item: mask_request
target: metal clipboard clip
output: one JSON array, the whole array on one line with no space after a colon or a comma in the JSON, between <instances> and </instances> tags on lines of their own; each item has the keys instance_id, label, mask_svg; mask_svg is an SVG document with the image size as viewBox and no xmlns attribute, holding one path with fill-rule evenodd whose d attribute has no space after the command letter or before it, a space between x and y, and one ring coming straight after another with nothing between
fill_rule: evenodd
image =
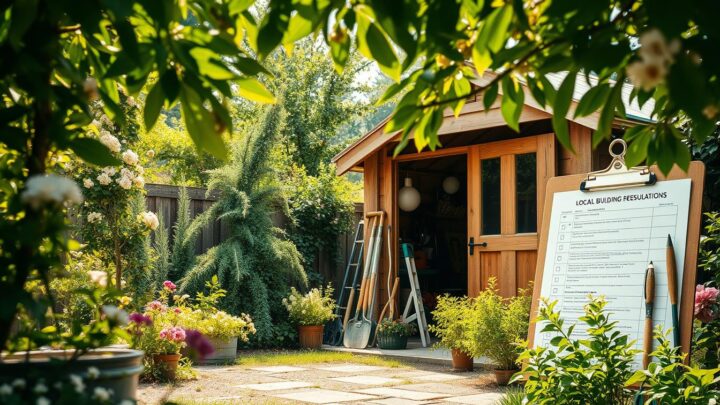
<instances>
[{"instance_id":1,"label":"metal clipboard clip","mask_svg":"<svg viewBox=\"0 0 720 405\"><path fill-rule=\"evenodd\" d=\"M614 139L609 146L609 152L613 159L610 164L606 169L588 173L587 178L580 184L580 191L590 191L614 189L637 186L651 185L657 183L657 177L647 166L643 166L628 168L624 159L627 149L627 143L621 139ZM619 153L615 153L613 149L615 145L621 145L622 149Z\"/></svg>"}]
</instances>

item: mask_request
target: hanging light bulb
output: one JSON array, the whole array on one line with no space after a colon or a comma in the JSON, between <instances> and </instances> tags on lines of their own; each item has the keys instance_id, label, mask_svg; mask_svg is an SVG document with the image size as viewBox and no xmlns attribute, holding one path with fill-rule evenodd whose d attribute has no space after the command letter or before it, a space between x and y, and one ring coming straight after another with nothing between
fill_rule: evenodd
<instances>
[{"instance_id":1,"label":"hanging light bulb","mask_svg":"<svg viewBox=\"0 0 720 405\"><path fill-rule=\"evenodd\" d=\"M404 187L399 190L398 197L398 205L400 209L406 212L410 212L415 210L419 206L421 201L421 197L419 191L412 186L412 179L408 177L404 181Z\"/></svg>"},{"instance_id":2,"label":"hanging light bulb","mask_svg":"<svg viewBox=\"0 0 720 405\"><path fill-rule=\"evenodd\" d=\"M450 177L445 178L442 184L443 189L446 193L450 195L454 194L459 190L460 186L460 182L458 178L453 176L448 176Z\"/></svg>"}]
</instances>

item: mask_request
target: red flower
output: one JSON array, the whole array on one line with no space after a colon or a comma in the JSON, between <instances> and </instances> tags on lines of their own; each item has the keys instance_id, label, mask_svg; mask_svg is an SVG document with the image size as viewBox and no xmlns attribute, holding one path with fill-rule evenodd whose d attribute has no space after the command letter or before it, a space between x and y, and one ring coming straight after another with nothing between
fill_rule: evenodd
<instances>
[{"instance_id":1,"label":"red flower","mask_svg":"<svg viewBox=\"0 0 720 405\"><path fill-rule=\"evenodd\" d=\"M152 324L152 320L151 318L140 313L135 312L130 315L129 316L129 320L134 323L138 325L150 325Z\"/></svg>"},{"instance_id":2,"label":"red flower","mask_svg":"<svg viewBox=\"0 0 720 405\"><path fill-rule=\"evenodd\" d=\"M174 292L176 289L177 288L175 284L172 281L168 280L167 280L163 282L163 284L164 288L171 292Z\"/></svg>"},{"instance_id":3,"label":"red flower","mask_svg":"<svg viewBox=\"0 0 720 405\"><path fill-rule=\"evenodd\" d=\"M694 312L696 318L705 323L712 321L718 316L718 308L716 307L718 295L720 292L717 288L710 287L706 287L702 285L697 285L696 288Z\"/></svg>"}]
</instances>

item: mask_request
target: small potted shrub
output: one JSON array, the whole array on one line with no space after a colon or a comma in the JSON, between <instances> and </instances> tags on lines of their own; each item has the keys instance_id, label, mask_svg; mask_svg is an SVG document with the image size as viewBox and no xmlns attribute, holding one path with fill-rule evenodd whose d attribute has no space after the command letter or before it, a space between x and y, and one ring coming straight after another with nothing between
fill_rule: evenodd
<instances>
[{"instance_id":1,"label":"small potted shrub","mask_svg":"<svg viewBox=\"0 0 720 405\"><path fill-rule=\"evenodd\" d=\"M178 323L184 328L197 331L208 338L210 343L214 349L213 353L203 358L203 363L214 363L232 361L236 358L238 339L247 342L250 334L255 333L255 328L251 318L247 315L233 316L217 308L217 303L227 293L220 286L217 276L215 274L210 281L206 282L207 294L201 292L197 294L192 305L182 308ZM176 297L176 302L183 302L188 296Z\"/></svg>"},{"instance_id":2,"label":"small potted shrub","mask_svg":"<svg viewBox=\"0 0 720 405\"><path fill-rule=\"evenodd\" d=\"M316 288L310 290L307 294L303 295L294 288L291 289L290 296L282 301L289 313L289 320L298 326L299 342L302 348L316 349L321 347L324 327L325 322L334 319L335 302L332 297L333 290L329 284L324 290Z\"/></svg>"},{"instance_id":3,"label":"small potted shrub","mask_svg":"<svg viewBox=\"0 0 720 405\"><path fill-rule=\"evenodd\" d=\"M454 297L446 294L438 297L436 309L432 312L434 324L429 326L429 331L434 333L441 340L434 346L451 350L453 368L457 371L471 371L473 367L473 359L472 355L474 348L473 300L467 297Z\"/></svg>"},{"instance_id":4,"label":"small potted shrub","mask_svg":"<svg viewBox=\"0 0 720 405\"><path fill-rule=\"evenodd\" d=\"M377 341L379 349L396 350L402 350L407 348L408 337L414 333L415 329L413 324L406 323L402 320L396 320L384 319L377 327Z\"/></svg>"},{"instance_id":5,"label":"small potted shrub","mask_svg":"<svg viewBox=\"0 0 720 405\"><path fill-rule=\"evenodd\" d=\"M475 298L475 305L476 309L474 317L476 324L473 355L487 357L495 364L494 374L498 385L507 385L511 377L518 369L516 361L520 352L518 343L526 339L529 321L531 298L526 290L520 290L517 296L506 299L499 295L496 286L496 280L491 278L486 289Z\"/></svg>"}]
</instances>

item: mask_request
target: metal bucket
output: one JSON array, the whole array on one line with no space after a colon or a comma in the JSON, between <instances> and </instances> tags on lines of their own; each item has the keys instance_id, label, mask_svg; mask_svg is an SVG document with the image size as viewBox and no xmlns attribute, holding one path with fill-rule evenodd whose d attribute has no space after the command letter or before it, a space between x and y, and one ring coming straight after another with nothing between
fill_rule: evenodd
<instances>
[{"instance_id":1,"label":"metal bucket","mask_svg":"<svg viewBox=\"0 0 720 405\"><path fill-rule=\"evenodd\" d=\"M204 364L225 363L234 362L237 355L237 346L238 338L236 337L225 340L211 337L209 340L214 349L213 353L205 358L201 363Z\"/></svg>"},{"instance_id":2,"label":"metal bucket","mask_svg":"<svg viewBox=\"0 0 720 405\"><path fill-rule=\"evenodd\" d=\"M139 378L143 370L143 352L137 350L113 348L102 348L90 351L71 361L74 351L70 350L56 350L21 352L0 355L0 380L10 380L21 378L33 380L41 378L52 386L52 378L66 378L71 374L79 375L84 379L90 393L96 387L111 389L114 393L113 402L118 402L125 399L136 400ZM89 378L88 371L92 366L100 372L97 378Z\"/></svg>"}]
</instances>

